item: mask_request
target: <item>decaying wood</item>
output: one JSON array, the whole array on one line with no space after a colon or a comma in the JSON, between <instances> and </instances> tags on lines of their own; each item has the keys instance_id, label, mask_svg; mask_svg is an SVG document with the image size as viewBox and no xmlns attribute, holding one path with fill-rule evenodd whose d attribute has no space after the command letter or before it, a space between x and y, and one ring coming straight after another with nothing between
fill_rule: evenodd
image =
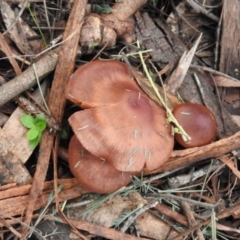
<instances>
[{"instance_id":1,"label":"decaying wood","mask_svg":"<svg viewBox=\"0 0 240 240\"><path fill-rule=\"evenodd\" d=\"M131 43L134 39L134 22L132 16L141 7L148 1L146 0L123 0L120 2L116 2L112 7L111 13L103 14L99 15L95 13L92 13L87 16L82 27L80 38L81 51L88 54L92 52L96 46L104 48L107 47L111 47L115 46L117 39L124 39L125 42Z\"/></svg>"},{"instance_id":2,"label":"decaying wood","mask_svg":"<svg viewBox=\"0 0 240 240\"><path fill-rule=\"evenodd\" d=\"M211 158L215 158L219 157L236 149L240 149L240 132L237 132L237 133L227 138L222 139L205 146L192 148L184 150L174 150L170 158L162 167L157 170L155 170L151 173L163 172L168 171L185 166L191 164L204 160Z\"/></svg>"},{"instance_id":3,"label":"decaying wood","mask_svg":"<svg viewBox=\"0 0 240 240\"><path fill-rule=\"evenodd\" d=\"M86 18L83 25L81 30L80 41L80 47L81 45L83 51L87 53L91 53L96 46L103 47L105 46L112 47L116 45L117 34L116 33L113 29L103 24L103 23L100 16L96 14L89 14Z\"/></svg>"},{"instance_id":4,"label":"decaying wood","mask_svg":"<svg viewBox=\"0 0 240 240\"><path fill-rule=\"evenodd\" d=\"M50 91L48 103L49 105L49 109L53 117L57 122L61 122L64 111L66 100L64 96L66 84L72 73L74 68L75 58L77 53L78 45L80 34L81 27L83 23L87 1L75 0L72 9L65 31L63 35L63 43L59 52L59 57L55 72L51 90ZM41 193L44 183L52 150L54 142L54 136L47 131L45 131L43 135L39 150L39 155L38 162L31 189L29 196L29 200L26 211L26 216L24 222L28 225L30 224L34 208L37 198ZM25 236L28 229L24 226L21 233ZM57 194L57 191L54 192Z\"/></svg>"},{"instance_id":5,"label":"decaying wood","mask_svg":"<svg viewBox=\"0 0 240 240\"><path fill-rule=\"evenodd\" d=\"M240 80L240 63L239 59L240 51L240 47L239 43L240 39L239 23L240 19L240 2L236 0L230 1L224 1L223 7L222 20L222 29L220 49L220 56L219 69L220 71L229 75L239 80ZM232 114L236 115L240 115L240 89L235 87L231 88L222 88L223 103L229 110Z\"/></svg>"},{"instance_id":6,"label":"decaying wood","mask_svg":"<svg viewBox=\"0 0 240 240\"><path fill-rule=\"evenodd\" d=\"M146 49L151 49L152 51L150 53L153 62L156 63L162 69L168 64L170 63L172 68L175 63L186 49L186 47L183 48L180 40L176 37L169 39L168 36L172 37L173 33L169 35L164 33L164 31L160 31L146 12L142 14L138 13L136 15L137 24L136 26L137 38Z\"/></svg>"},{"instance_id":7,"label":"decaying wood","mask_svg":"<svg viewBox=\"0 0 240 240\"><path fill-rule=\"evenodd\" d=\"M112 13L110 14L102 14L101 17L105 25L115 30L119 38L124 39L125 42L130 43L133 41L134 37L134 23L131 17L137 10L147 2L147 0L122 0L122 1L118 3L118 2L114 4Z\"/></svg>"},{"instance_id":8,"label":"decaying wood","mask_svg":"<svg viewBox=\"0 0 240 240\"><path fill-rule=\"evenodd\" d=\"M8 185L2 186L0 188L0 200L15 197L26 195L28 195L30 191L31 185L32 184L21 185L21 186L14 184L16 185L10 184L6 184ZM63 186L63 190L72 188L76 187L79 189L76 179L72 178L73 179L60 179L58 180L58 184ZM49 181L44 183L43 191L48 192L53 190L53 181ZM16 215L12 215L10 216L14 216Z\"/></svg>"},{"instance_id":9,"label":"decaying wood","mask_svg":"<svg viewBox=\"0 0 240 240\"><path fill-rule=\"evenodd\" d=\"M139 14L136 15L137 21L137 25L136 29L137 33L137 37L140 41L142 46L143 46L147 49L151 49L153 50L150 54L152 59L160 68L164 68L166 64L172 65L172 68L186 49L186 47L177 36L174 35L163 23L156 19L156 25L146 12L141 15ZM207 77L207 73L203 73L197 72L200 83L205 95L204 103L214 114L217 120L218 124L218 137L221 138L231 135L235 133L240 129L236 123L233 120L230 114L225 109L220 107L219 101L217 97L214 92L214 87L210 84L212 83L211 76ZM190 69L187 74L181 86L178 90L178 93L183 97L185 101L190 102L203 104L203 99L199 92L199 88L196 83L192 75L196 72ZM222 119L222 115L224 119L224 123Z\"/></svg>"}]
</instances>

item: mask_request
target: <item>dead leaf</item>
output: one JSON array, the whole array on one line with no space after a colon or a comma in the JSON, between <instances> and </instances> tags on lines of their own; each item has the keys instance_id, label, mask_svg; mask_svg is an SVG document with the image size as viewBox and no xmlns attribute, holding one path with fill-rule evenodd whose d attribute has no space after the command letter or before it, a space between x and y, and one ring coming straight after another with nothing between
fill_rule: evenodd
<instances>
[{"instance_id":1,"label":"dead leaf","mask_svg":"<svg viewBox=\"0 0 240 240\"><path fill-rule=\"evenodd\" d=\"M24 22L20 17L19 19L13 27L12 25L16 20L16 15L7 2L3 1L1 1L1 11L2 17L6 27L8 30L9 35L12 40L17 46L20 51L24 54L28 55L32 55L34 53L39 53L41 42L42 41L36 40L28 42L26 38L37 36L36 32L31 29L26 22Z\"/></svg>"},{"instance_id":2,"label":"dead leaf","mask_svg":"<svg viewBox=\"0 0 240 240\"><path fill-rule=\"evenodd\" d=\"M235 81L232 79L222 76L214 76L214 80L215 80L217 86L222 87L240 87L240 81Z\"/></svg>"}]
</instances>

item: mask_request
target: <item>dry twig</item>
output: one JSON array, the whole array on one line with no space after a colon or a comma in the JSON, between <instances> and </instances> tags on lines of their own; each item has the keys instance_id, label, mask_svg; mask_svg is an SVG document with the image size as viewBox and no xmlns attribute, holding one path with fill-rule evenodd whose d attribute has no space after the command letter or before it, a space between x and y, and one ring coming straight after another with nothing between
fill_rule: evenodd
<instances>
[{"instance_id":1,"label":"dry twig","mask_svg":"<svg viewBox=\"0 0 240 240\"><path fill-rule=\"evenodd\" d=\"M64 41L70 35L74 32L75 33L68 41L64 42L59 52L59 57L51 90L49 96L49 108L52 115L57 122L61 122L65 105L66 100L63 96L65 91L65 86L73 71L76 53L77 53L78 44L80 33L81 26L83 23L84 17L87 1L85 0L84 1L76 0L74 3L63 37ZM31 190L29 196L29 202L27 206L25 221L26 224L30 224L36 200L42 190L47 170L52 149L54 142L54 136L48 132L44 132L41 144L40 145L38 162ZM27 233L27 228L23 226L22 233L25 236ZM55 189L56 190L57 185L55 181ZM55 191L56 195L57 191Z\"/></svg>"}]
</instances>

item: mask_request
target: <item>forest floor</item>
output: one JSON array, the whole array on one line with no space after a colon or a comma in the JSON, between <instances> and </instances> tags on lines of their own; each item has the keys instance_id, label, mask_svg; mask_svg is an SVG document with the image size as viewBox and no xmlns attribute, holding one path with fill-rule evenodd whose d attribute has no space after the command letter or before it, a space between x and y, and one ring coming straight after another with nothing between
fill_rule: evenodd
<instances>
[{"instance_id":1,"label":"forest floor","mask_svg":"<svg viewBox=\"0 0 240 240\"><path fill-rule=\"evenodd\" d=\"M32 0L1 0L0 6L0 239L155 239L159 240L188 239L240 239L240 200L239 196L240 176L238 165L240 145L240 23L240 0L234 0L91 0L60 1ZM176 109L188 102L193 109L181 111L189 121L185 124L176 116ZM205 117L196 114L203 105L211 121L205 122ZM201 140L211 134L206 141ZM194 131L187 130L193 126Z\"/></svg>"}]
</instances>

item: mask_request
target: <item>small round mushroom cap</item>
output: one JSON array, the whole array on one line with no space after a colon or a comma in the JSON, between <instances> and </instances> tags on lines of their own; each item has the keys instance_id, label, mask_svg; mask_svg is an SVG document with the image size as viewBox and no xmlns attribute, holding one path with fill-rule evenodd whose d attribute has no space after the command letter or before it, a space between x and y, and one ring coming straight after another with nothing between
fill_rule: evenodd
<instances>
[{"instance_id":1,"label":"small round mushroom cap","mask_svg":"<svg viewBox=\"0 0 240 240\"><path fill-rule=\"evenodd\" d=\"M117 170L111 165L107 162L100 159L94 156L85 149L82 146L74 134L70 142L69 149L69 165L72 172L80 186L86 190L93 192L102 193L110 193L115 191L122 187L127 185L131 180L131 175L128 173L124 173Z\"/></svg>"},{"instance_id":2,"label":"small round mushroom cap","mask_svg":"<svg viewBox=\"0 0 240 240\"><path fill-rule=\"evenodd\" d=\"M68 120L76 136L84 147L95 156L106 159L110 164L120 171L139 172L143 170L151 171L158 168L167 161L173 149L174 140L170 132L171 126L167 123L165 110L159 106L145 95L135 90L124 89L124 91L120 90L122 94L119 98L119 103L112 105L99 108L94 108L88 109L74 113Z\"/></svg>"},{"instance_id":3,"label":"small round mushroom cap","mask_svg":"<svg viewBox=\"0 0 240 240\"><path fill-rule=\"evenodd\" d=\"M180 134L175 134L176 141L186 148L203 146L212 142L216 135L217 129L217 123L215 118L213 114L209 109L204 106L199 104L189 103L184 103L177 106L173 111L174 116L186 132L191 138L192 140L185 142Z\"/></svg>"}]
</instances>

